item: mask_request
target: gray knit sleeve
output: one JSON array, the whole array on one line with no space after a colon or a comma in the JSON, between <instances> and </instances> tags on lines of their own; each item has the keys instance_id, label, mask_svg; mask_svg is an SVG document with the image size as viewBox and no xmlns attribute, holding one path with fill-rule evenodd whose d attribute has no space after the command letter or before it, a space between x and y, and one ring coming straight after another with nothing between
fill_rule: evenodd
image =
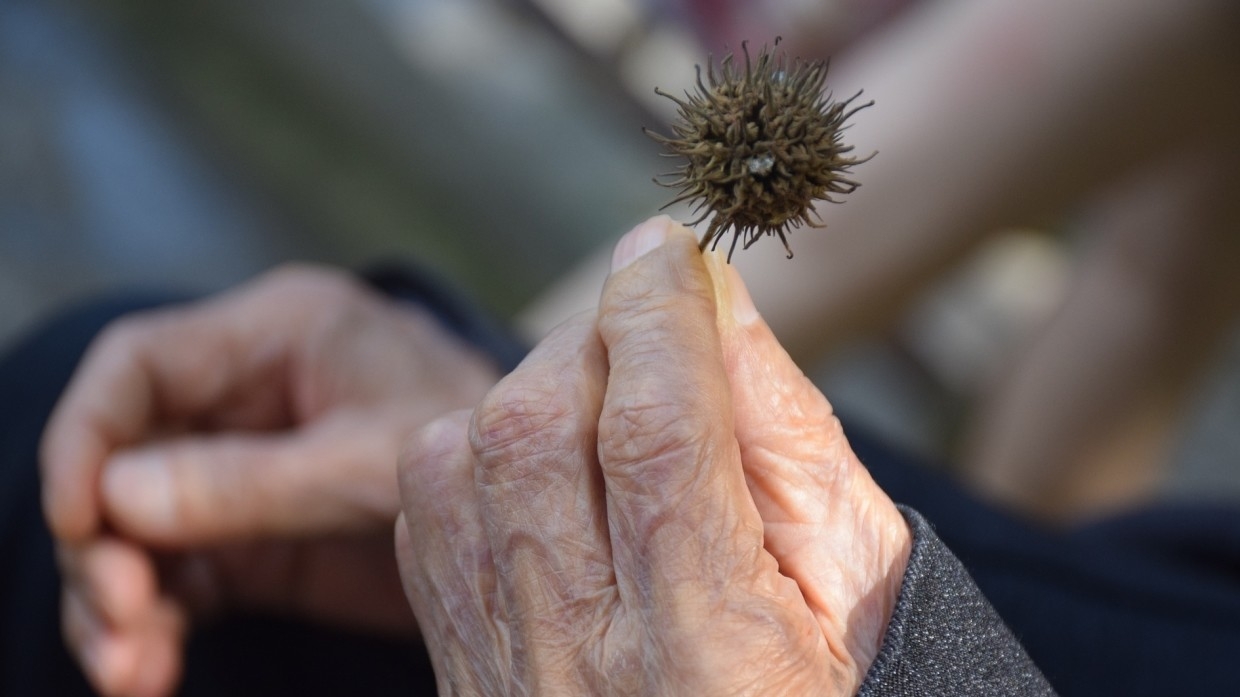
<instances>
[{"instance_id":1,"label":"gray knit sleeve","mask_svg":"<svg viewBox=\"0 0 1240 697\"><path fill-rule=\"evenodd\" d=\"M1054 691L964 569L919 513L905 507L900 508L913 534L912 550L899 596L879 654L867 674L858 693L861 697L904 697L915 695L995 696L1000 695L1054 695Z\"/></svg>"}]
</instances>

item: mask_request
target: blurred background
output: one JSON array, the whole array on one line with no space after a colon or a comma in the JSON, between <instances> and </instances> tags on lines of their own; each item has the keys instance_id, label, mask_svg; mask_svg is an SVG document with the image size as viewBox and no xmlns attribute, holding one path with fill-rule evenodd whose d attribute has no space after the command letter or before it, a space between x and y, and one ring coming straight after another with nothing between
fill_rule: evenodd
<instances>
[{"instance_id":1,"label":"blurred background","mask_svg":"<svg viewBox=\"0 0 1240 697\"><path fill-rule=\"evenodd\" d=\"M6 337L54 303L120 285L186 286L203 292L234 283L285 259L296 258L354 266L395 256L415 258L461 281L501 314L510 314L575 260L657 206L665 193L650 184L653 147L638 130L654 118L627 91L605 51L625 36L588 36L600 53L591 53L539 4L482 0L155 3L8 0L0 5L0 219L3 246L1 330ZM644 20L625 0L598 3L617 15L621 34ZM672 42L692 67L695 49Z\"/></svg>"},{"instance_id":2,"label":"blurred background","mask_svg":"<svg viewBox=\"0 0 1240 697\"><path fill-rule=\"evenodd\" d=\"M207 292L227 287L286 260L312 260L358 269L378 260L411 259L452 280L500 317L513 320L564 274L671 198L650 177L666 168L641 126L664 127L674 106L653 94L654 85L676 93L692 83L694 64L747 36L763 44L779 33L815 34L824 54L845 49L865 31L906 11L907 2L789 1L750 2L748 11L704 11L708 0L288 0L153 2L145 0L0 0L0 347L65 303L120 289L157 288ZM924 294L891 330L852 341L808 369L842 413L933 461L949 457L967 407L1056 308L1069 282L1075 239L1065 231L1015 230L996 236ZM1233 331L1203 387L1194 391L1160 492L1168 496L1240 497L1240 379L1240 342Z\"/></svg>"}]
</instances>

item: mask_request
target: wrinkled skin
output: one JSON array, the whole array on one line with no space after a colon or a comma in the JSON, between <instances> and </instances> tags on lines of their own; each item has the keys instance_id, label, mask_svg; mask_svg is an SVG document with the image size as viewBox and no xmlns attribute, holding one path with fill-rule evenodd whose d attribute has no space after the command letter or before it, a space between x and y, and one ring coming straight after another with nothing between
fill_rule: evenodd
<instances>
[{"instance_id":1,"label":"wrinkled skin","mask_svg":"<svg viewBox=\"0 0 1240 697\"><path fill-rule=\"evenodd\" d=\"M393 465L409 432L446 411L476 403L499 376L493 367L459 343L419 310L377 296L341 273L305 267L280 269L236 290L205 302L135 315L116 322L92 345L44 434L42 458L45 511L55 537L64 578L63 622L66 639L97 690L106 695L171 695L180 677L184 633L194 617L235 607L260 608L377 630L413 633L417 627L402 594L391 546L391 527L399 510Z\"/></svg>"},{"instance_id":2,"label":"wrinkled skin","mask_svg":"<svg viewBox=\"0 0 1240 697\"><path fill-rule=\"evenodd\" d=\"M758 316L738 276L715 255L701 256L691 232L658 217L635 229L619 244L597 312L576 317L558 328L472 412L457 412L430 423L409 441L398 468L403 514L397 522L397 552L405 589L431 653L441 694L525 695L582 694L854 694L880 647L908 558L909 532L901 516L853 455L828 402L797 369Z\"/></svg>"}]
</instances>

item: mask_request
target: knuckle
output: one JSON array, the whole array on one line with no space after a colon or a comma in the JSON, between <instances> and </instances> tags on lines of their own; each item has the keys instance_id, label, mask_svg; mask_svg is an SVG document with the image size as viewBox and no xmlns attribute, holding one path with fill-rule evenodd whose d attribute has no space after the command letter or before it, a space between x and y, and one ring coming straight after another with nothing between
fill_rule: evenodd
<instances>
[{"instance_id":1,"label":"knuckle","mask_svg":"<svg viewBox=\"0 0 1240 697\"><path fill-rule=\"evenodd\" d=\"M287 262L265 273L258 281L258 286L279 298L295 297L307 305L337 305L353 300L361 294L361 288L355 280L345 274L327 267L301 262Z\"/></svg>"},{"instance_id":2,"label":"knuckle","mask_svg":"<svg viewBox=\"0 0 1240 697\"><path fill-rule=\"evenodd\" d=\"M616 641L614 642L600 642L594 649L595 656L587 665L592 669L588 674L589 684L594 687L593 694L640 694L648 690L647 679L652 673L649 659L641 646L631 641Z\"/></svg>"},{"instance_id":3,"label":"knuckle","mask_svg":"<svg viewBox=\"0 0 1240 697\"><path fill-rule=\"evenodd\" d=\"M292 261L282 263L272 268L260 277L260 281L274 285L296 285L308 282L313 282L317 279L334 277L335 273L325 267L307 262Z\"/></svg>"},{"instance_id":4,"label":"knuckle","mask_svg":"<svg viewBox=\"0 0 1240 697\"><path fill-rule=\"evenodd\" d=\"M403 496L435 489L442 482L450 478L452 465L462 460L458 453L467 446L465 428L468 411L457 411L435 419L413 433L406 441L398 459L397 470L399 485ZM437 497L429 496L432 501Z\"/></svg>"},{"instance_id":5,"label":"knuckle","mask_svg":"<svg viewBox=\"0 0 1240 697\"><path fill-rule=\"evenodd\" d=\"M496 468L542 454L561 452L577 443L582 424L574 410L557 388L533 383L528 380L501 385L488 394L476 410L469 434L471 449L485 470Z\"/></svg>"},{"instance_id":6,"label":"knuckle","mask_svg":"<svg viewBox=\"0 0 1240 697\"><path fill-rule=\"evenodd\" d=\"M627 398L611 400L599 421L599 455L610 467L621 471L655 461L696 461L700 458L717 426L701 416L686 411L680 403L673 401L652 401L636 394Z\"/></svg>"},{"instance_id":7,"label":"knuckle","mask_svg":"<svg viewBox=\"0 0 1240 697\"><path fill-rule=\"evenodd\" d=\"M153 313L147 312L140 312L122 316L105 326L94 343L94 354L130 353L145 339L149 332L153 322Z\"/></svg>"},{"instance_id":8,"label":"knuckle","mask_svg":"<svg viewBox=\"0 0 1240 697\"><path fill-rule=\"evenodd\" d=\"M89 346L60 404L60 412L69 411L80 417L80 408L85 403L89 403L96 392L109 382L142 368L144 355L158 345L155 329L166 315L158 311L146 311L124 316L113 321L104 327Z\"/></svg>"},{"instance_id":9,"label":"knuckle","mask_svg":"<svg viewBox=\"0 0 1240 697\"><path fill-rule=\"evenodd\" d=\"M160 338L175 328L183 316L180 310L168 308L139 311L124 315L114 320L104 327L90 346L82 367L107 365L113 370L121 366L129 366L140 360L143 355L159 347Z\"/></svg>"},{"instance_id":10,"label":"knuckle","mask_svg":"<svg viewBox=\"0 0 1240 697\"><path fill-rule=\"evenodd\" d=\"M606 289L600 305L599 328L608 344L613 345L627 336L647 337L652 332L665 332L671 335L681 335L697 322L710 318L712 327L715 310L714 291L703 277L693 274L678 274L672 277L673 284L668 287L655 287L625 283L620 283ZM638 338L636 343L647 343Z\"/></svg>"},{"instance_id":11,"label":"knuckle","mask_svg":"<svg viewBox=\"0 0 1240 697\"><path fill-rule=\"evenodd\" d=\"M477 457L497 460L545 451L558 451L581 444L573 440L583 437L596 423L604 382L597 369L604 359L595 331L593 313L582 313L559 325L536 347L516 371L504 378L487 393L476 408L470 431L471 445Z\"/></svg>"}]
</instances>

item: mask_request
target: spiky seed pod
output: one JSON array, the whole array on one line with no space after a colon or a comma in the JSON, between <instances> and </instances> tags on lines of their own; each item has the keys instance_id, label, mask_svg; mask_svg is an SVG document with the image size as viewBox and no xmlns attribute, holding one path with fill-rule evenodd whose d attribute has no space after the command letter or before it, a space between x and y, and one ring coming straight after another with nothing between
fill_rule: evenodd
<instances>
[{"instance_id":1,"label":"spiky seed pod","mask_svg":"<svg viewBox=\"0 0 1240 697\"><path fill-rule=\"evenodd\" d=\"M779 235L790 259L793 255L786 234L802 225L824 227L813 208L814 200L837 202L832 195L852 193L860 184L849 179L851 167L869 159L848 157L853 148L840 142L846 120L874 102L851 106L861 93L836 103L823 90L828 69L827 62L795 60L790 67L765 48L752 61L746 43L742 43L744 65L739 66L729 53L716 69L713 61L707 63L706 83L697 65L697 91L681 99L656 88L656 93L672 100L679 106L679 121L673 124L674 138L642 129L670 151L664 155L686 159L676 171L662 175L677 179L655 182L681 191L666 207L681 201L696 201L694 214L701 214L691 225L713 216L699 247L713 249L730 229L733 234L728 261L742 236L746 250L763 235Z\"/></svg>"}]
</instances>

